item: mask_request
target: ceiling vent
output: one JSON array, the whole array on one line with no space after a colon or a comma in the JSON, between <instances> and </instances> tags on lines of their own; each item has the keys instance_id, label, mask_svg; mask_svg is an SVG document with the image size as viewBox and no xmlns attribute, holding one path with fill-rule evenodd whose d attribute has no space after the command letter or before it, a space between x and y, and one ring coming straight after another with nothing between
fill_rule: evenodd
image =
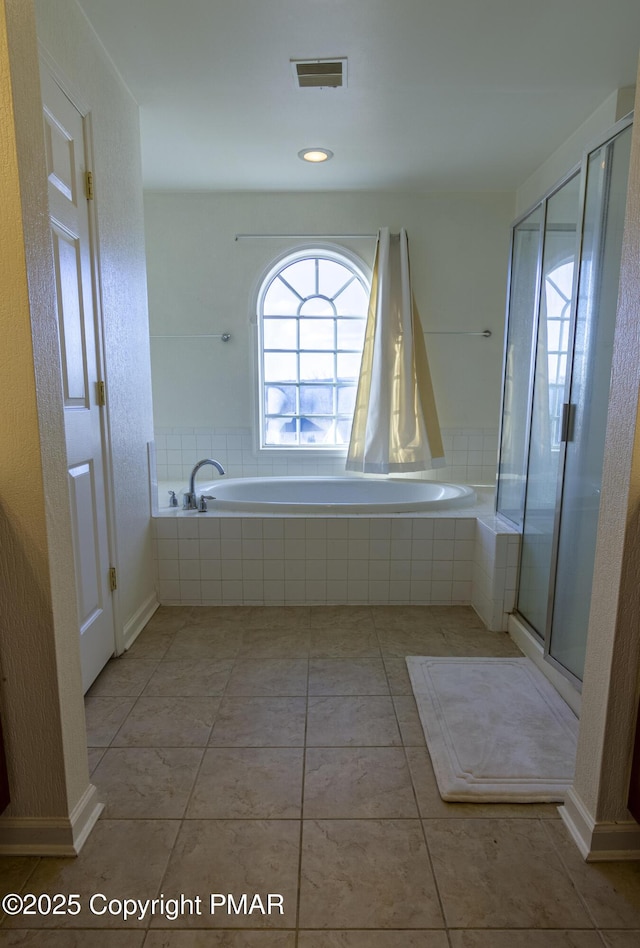
<instances>
[{"instance_id":1,"label":"ceiling vent","mask_svg":"<svg viewBox=\"0 0 640 948\"><path fill-rule=\"evenodd\" d=\"M337 59L299 60L292 60L291 62L296 88L305 89L313 89L332 88L336 89L345 88L347 84L347 58Z\"/></svg>"}]
</instances>

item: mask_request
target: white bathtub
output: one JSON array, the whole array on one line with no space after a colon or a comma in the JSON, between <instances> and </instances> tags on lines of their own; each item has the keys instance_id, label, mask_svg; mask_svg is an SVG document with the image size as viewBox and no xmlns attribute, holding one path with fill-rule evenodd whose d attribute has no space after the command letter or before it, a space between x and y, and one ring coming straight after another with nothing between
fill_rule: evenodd
<instances>
[{"instance_id":1,"label":"white bathtub","mask_svg":"<svg viewBox=\"0 0 640 948\"><path fill-rule=\"evenodd\" d=\"M209 512L242 512L278 514L303 514L398 513L462 507L476 503L475 490L466 486L411 479L378 477L339 476L325 477L220 478L212 482L196 482L196 494L212 495L215 499L208 501ZM162 509L167 506L168 490L162 485L159 502ZM178 500L182 503L182 490L178 490Z\"/></svg>"}]
</instances>

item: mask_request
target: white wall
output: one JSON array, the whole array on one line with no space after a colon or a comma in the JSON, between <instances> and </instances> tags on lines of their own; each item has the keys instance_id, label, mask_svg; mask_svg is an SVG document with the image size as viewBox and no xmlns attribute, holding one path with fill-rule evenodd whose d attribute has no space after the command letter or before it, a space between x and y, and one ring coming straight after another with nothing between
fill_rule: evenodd
<instances>
[{"instance_id":1,"label":"white wall","mask_svg":"<svg viewBox=\"0 0 640 948\"><path fill-rule=\"evenodd\" d=\"M276 256L297 244L284 240L233 241L235 233L376 233L380 226L405 227L409 234L414 290L425 330L492 330L492 339L470 336L426 336L441 426L446 430L466 433L498 430L509 226L514 213L512 193L406 194L353 192L343 193L150 193L145 194L145 211L151 335L230 332L233 340L152 339L155 432L176 436L223 429L247 433L252 426L255 388L252 360L253 330L251 324L258 281ZM374 240L346 240L342 242L371 265L375 246ZM495 447L491 461L495 471Z\"/></svg>"},{"instance_id":2,"label":"white wall","mask_svg":"<svg viewBox=\"0 0 640 948\"><path fill-rule=\"evenodd\" d=\"M139 118L138 107L119 77L75 0L35 0L38 39L73 89L77 89L91 110L93 138L97 224L101 275L101 303L103 316L109 427L111 434L118 577L117 609L120 627L131 634L154 595L149 511L146 443L153 437L144 244Z\"/></svg>"}]
</instances>

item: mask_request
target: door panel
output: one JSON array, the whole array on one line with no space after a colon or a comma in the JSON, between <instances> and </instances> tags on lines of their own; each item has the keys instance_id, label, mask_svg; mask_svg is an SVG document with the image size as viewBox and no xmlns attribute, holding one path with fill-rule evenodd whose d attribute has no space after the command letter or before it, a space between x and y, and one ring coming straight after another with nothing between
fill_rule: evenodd
<instances>
[{"instance_id":1,"label":"door panel","mask_svg":"<svg viewBox=\"0 0 640 948\"><path fill-rule=\"evenodd\" d=\"M78 618L83 684L85 692L114 652L114 615L109 573L110 564L105 467L106 442L103 427L103 409L97 400L100 360L91 256L89 212L85 195L86 162L83 118L43 65L41 69L50 215L52 233L63 388L65 429L78 607Z\"/></svg>"}]
</instances>

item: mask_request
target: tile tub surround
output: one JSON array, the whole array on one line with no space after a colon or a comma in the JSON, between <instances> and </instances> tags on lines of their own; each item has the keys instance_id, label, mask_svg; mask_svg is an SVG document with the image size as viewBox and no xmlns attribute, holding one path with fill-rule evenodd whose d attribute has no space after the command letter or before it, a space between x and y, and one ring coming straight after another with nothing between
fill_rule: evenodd
<instances>
[{"instance_id":1,"label":"tile tub surround","mask_svg":"<svg viewBox=\"0 0 640 948\"><path fill-rule=\"evenodd\" d=\"M207 892L283 892L286 916L209 916L125 922L104 916L4 918L0 943L11 948L210 948L594 948L636 948L640 926L640 866L632 863L586 864L570 841L554 805L446 804L438 795L402 656L413 653L504 655L518 652L507 635L486 632L470 607L298 606L290 607L161 607L126 656L111 661L86 698L92 778L107 808L77 859L0 858L3 892L79 892L84 903L91 892L103 892L114 898L150 898ZM254 673L257 660L273 669L261 678ZM203 724L192 733L194 718Z\"/></svg>"},{"instance_id":2,"label":"tile tub surround","mask_svg":"<svg viewBox=\"0 0 640 948\"><path fill-rule=\"evenodd\" d=\"M230 477L249 477L298 475L344 475L345 456L324 457L317 451L312 455L271 452L255 452L253 432L248 428L185 428L156 428L154 435L156 452L157 478L161 481L173 481L175 490L185 489L192 468L199 458L214 457L221 463ZM497 428L441 429L447 466L423 473L426 479L468 484L494 484L496 475L498 438Z\"/></svg>"},{"instance_id":3,"label":"tile tub surround","mask_svg":"<svg viewBox=\"0 0 640 948\"><path fill-rule=\"evenodd\" d=\"M477 506L412 515L287 516L217 514L166 510L153 519L156 577L159 602L166 605L388 604L472 604L490 630L504 630L515 593L515 573L519 536L491 513L491 495L485 492Z\"/></svg>"}]
</instances>

